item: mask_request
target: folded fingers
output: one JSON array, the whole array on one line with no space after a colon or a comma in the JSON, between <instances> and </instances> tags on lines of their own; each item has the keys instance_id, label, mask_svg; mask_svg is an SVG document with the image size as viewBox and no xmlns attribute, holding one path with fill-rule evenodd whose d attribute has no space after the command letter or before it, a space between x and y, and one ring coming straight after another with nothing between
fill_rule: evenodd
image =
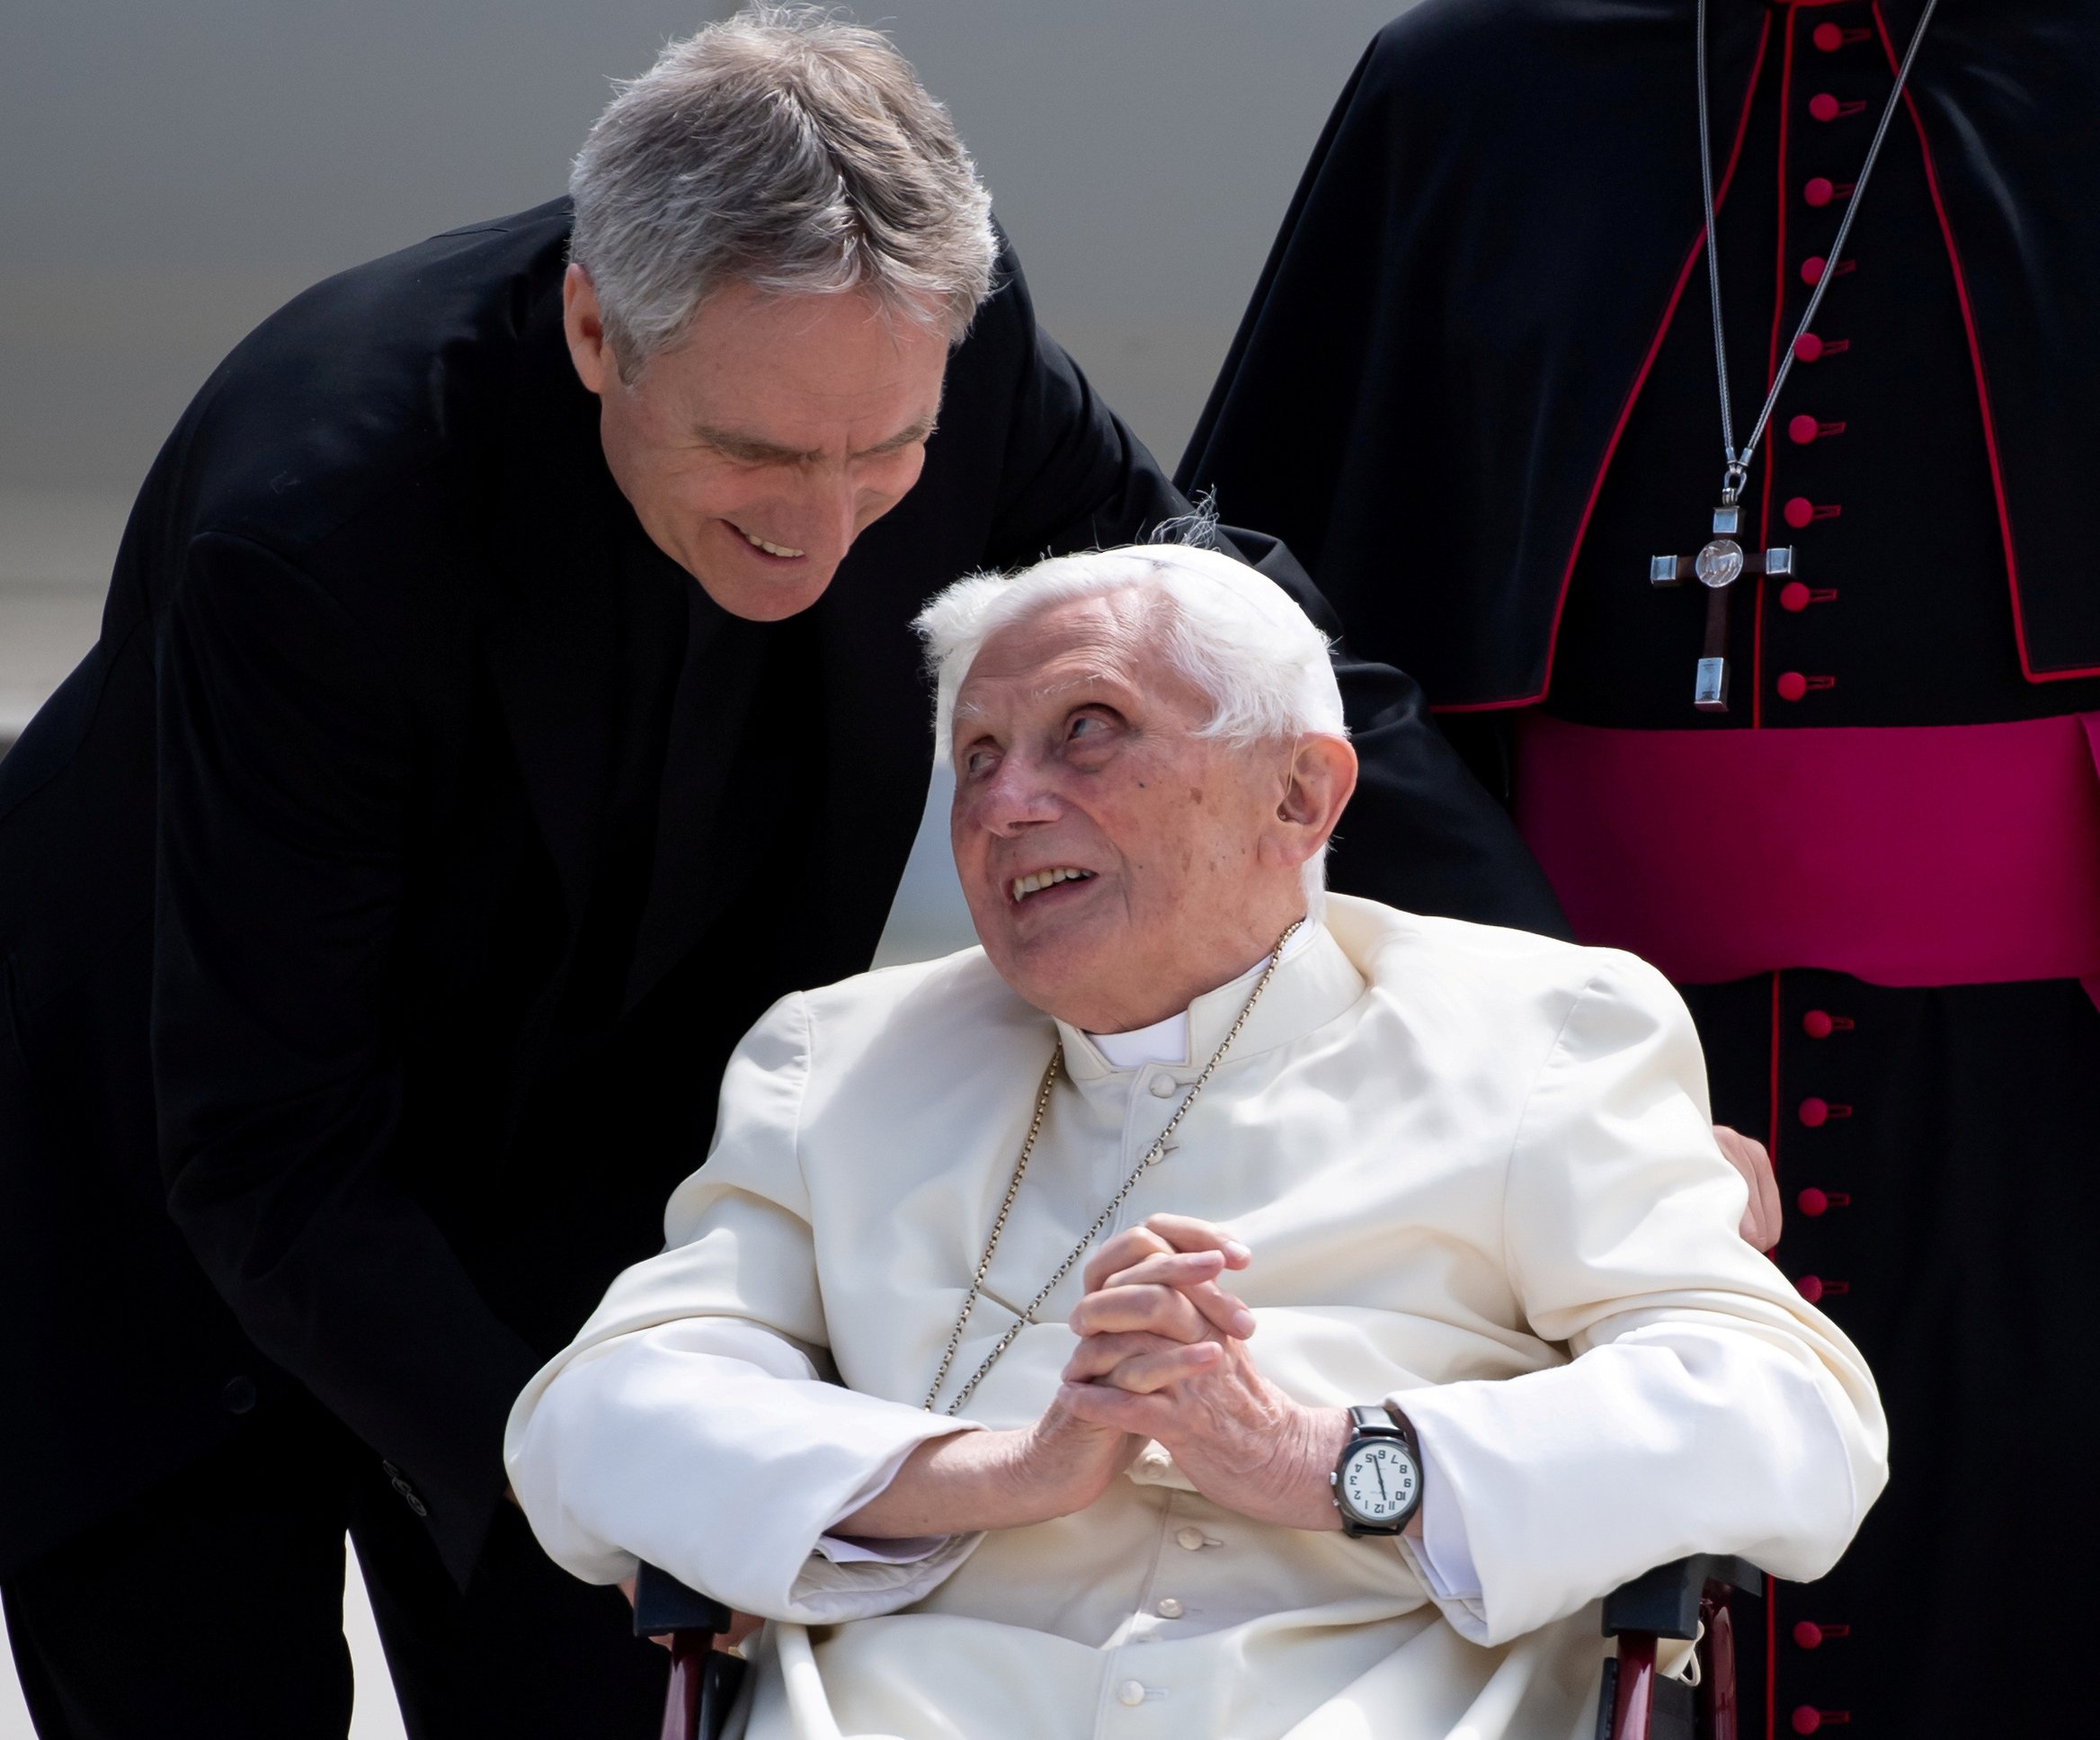
<instances>
[{"instance_id":1,"label":"folded fingers","mask_svg":"<svg viewBox=\"0 0 2100 1740\"><path fill-rule=\"evenodd\" d=\"M1147 1333L1185 1344L1207 1338L1214 1326L1186 1293L1173 1287L1155 1285L1113 1286L1087 1293L1071 1315L1069 1325L1081 1337L1134 1332Z\"/></svg>"},{"instance_id":2,"label":"folded fingers","mask_svg":"<svg viewBox=\"0 0 2100 1740\"><path fill-rule=\"evenodd\" d=\"M1106 1284L1112 1275L1134 1266L1150 1256L1175 1254L1173 1246L1146 1226L1128 1227L1116 1234L1093 1254L1081 1272L1086 1290L1092 1292Z\"/></svg>"}]
</instances>

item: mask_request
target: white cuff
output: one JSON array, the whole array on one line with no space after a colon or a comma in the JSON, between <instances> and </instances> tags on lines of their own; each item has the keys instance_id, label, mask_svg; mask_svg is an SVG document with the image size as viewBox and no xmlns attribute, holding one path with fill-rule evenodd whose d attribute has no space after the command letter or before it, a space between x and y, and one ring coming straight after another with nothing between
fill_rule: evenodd
<instances>
[{"instance_id":1,"label":"white cuff","mask_svg":"<svg viewBox=\"0 0 2100 1740\"><path fill-rule=\"evenodd\" d=\"M912 1565L921 1563L939 1551L953 1537L935 1536L884 1540L826 1534L815 1542L815 1552L832 1564L877 1563L890 1565Z\"/></svg>"},{"instance_id":2,"label":"white cuff","mask_svg":"<svg viewBox=\"0 0 2100 1740\"><path fill-rule=\"evenodd\" d=\"M1419 1560L1433 1595L1440 1601L1458 1601L1477 1603L1482 1592L1456 1497L1434 1454L1417 1425L1416 1435L1421 1460L1424 1493L1421 1509L1423 1526L1419 1547Z\"/></svg>"}]
</instances>

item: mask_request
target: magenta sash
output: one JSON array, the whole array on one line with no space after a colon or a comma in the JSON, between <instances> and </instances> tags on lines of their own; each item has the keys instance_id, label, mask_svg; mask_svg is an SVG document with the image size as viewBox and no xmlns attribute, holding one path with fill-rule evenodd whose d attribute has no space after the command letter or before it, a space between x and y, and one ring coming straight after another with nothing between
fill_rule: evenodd
<instances>
[{"instance_id":1,"label":"magenta sash","mask_svg":"<svg viewBox=\"0 0 2100 1740\"><path fill-rule=\"evenodd\" d=\"M1522 722L1514 808L1519 828L1547 871L1580 941L1629 949L1681 984L1717 983L1787 968L1826 968L1891 986L2100 977L2100 713L1978 727L1639 731L1583 727L1532 712Z\"/></svg>"}]
</instances>

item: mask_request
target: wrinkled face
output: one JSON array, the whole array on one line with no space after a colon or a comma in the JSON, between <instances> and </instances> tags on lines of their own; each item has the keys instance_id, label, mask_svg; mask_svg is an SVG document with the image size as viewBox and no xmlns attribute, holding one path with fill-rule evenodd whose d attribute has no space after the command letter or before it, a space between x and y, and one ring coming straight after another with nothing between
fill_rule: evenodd
<instances>
[{"instance_id":1,"label":"wrinkled face","mask_svg":"<svg viewBox=\"0 0 2100 1740\"><path fill-rule=\"evenodd\" d=\"M1333 825L1292 821L1294 746L1237 747L1195 736L1213 705L1150 645L1154 607L1126 592L1051 607L987 638L959 690L951 749L957 781L950 823L955 860L978 936L1004 980L1030 1003L1091 1031L1122 1031L1162 1019L1254 964L1305 907L1299 867ZM1326 739L1351 766L1348 745Z\"/></svg>"},{"instance_id":2,"label":"wrinkled face","mask_svg":"<svg viewBox=\"0 0 2100 1740\"><path fill-rule=\"evenodd\" d=\"M741 284L710 296L677 344L652 357L631 385L619 379L587 273L573 265L565 286L565 318L571 353L584 385L600 397L601 441L611 473L653 540L691 574L722 608L748 620L774 621L806 609L821 596L859 532L892 509L917 481L939 408L948 349L944 330L891 317L859 294L767 296Z\"/></svg>"}]
</instances>

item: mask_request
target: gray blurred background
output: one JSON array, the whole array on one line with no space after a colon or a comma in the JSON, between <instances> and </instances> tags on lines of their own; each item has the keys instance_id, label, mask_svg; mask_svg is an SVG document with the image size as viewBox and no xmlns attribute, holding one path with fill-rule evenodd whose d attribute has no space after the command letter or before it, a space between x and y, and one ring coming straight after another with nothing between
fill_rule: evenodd
<instances>
[{"instance_id":1,"label":"gray blurred background","mask_svg":"<svg viewBox=\"0 0 2100 1740\"><path fill-rule=\"evenodd\" d=\"M642 70L665 39L733 8L672 0L0 0L0 746L12 738L90 644L127 506L165 433L218 359L256 320L316 278L445 228L536 203L562 191L569 157L616 77ZM1044 319L1165 464L1177 460L1320 126L1370 34L1408 0L899 0L857 14L889 31L958 119L1028 270ZM941 835L924 830L884 950L894 959L967 941ZM358 1740L400 1733L353 1575L350 1594L360 1678ZM29 1736L9 1664L0 1665L0 1740Z\"/></svg>"}]
</instances>

